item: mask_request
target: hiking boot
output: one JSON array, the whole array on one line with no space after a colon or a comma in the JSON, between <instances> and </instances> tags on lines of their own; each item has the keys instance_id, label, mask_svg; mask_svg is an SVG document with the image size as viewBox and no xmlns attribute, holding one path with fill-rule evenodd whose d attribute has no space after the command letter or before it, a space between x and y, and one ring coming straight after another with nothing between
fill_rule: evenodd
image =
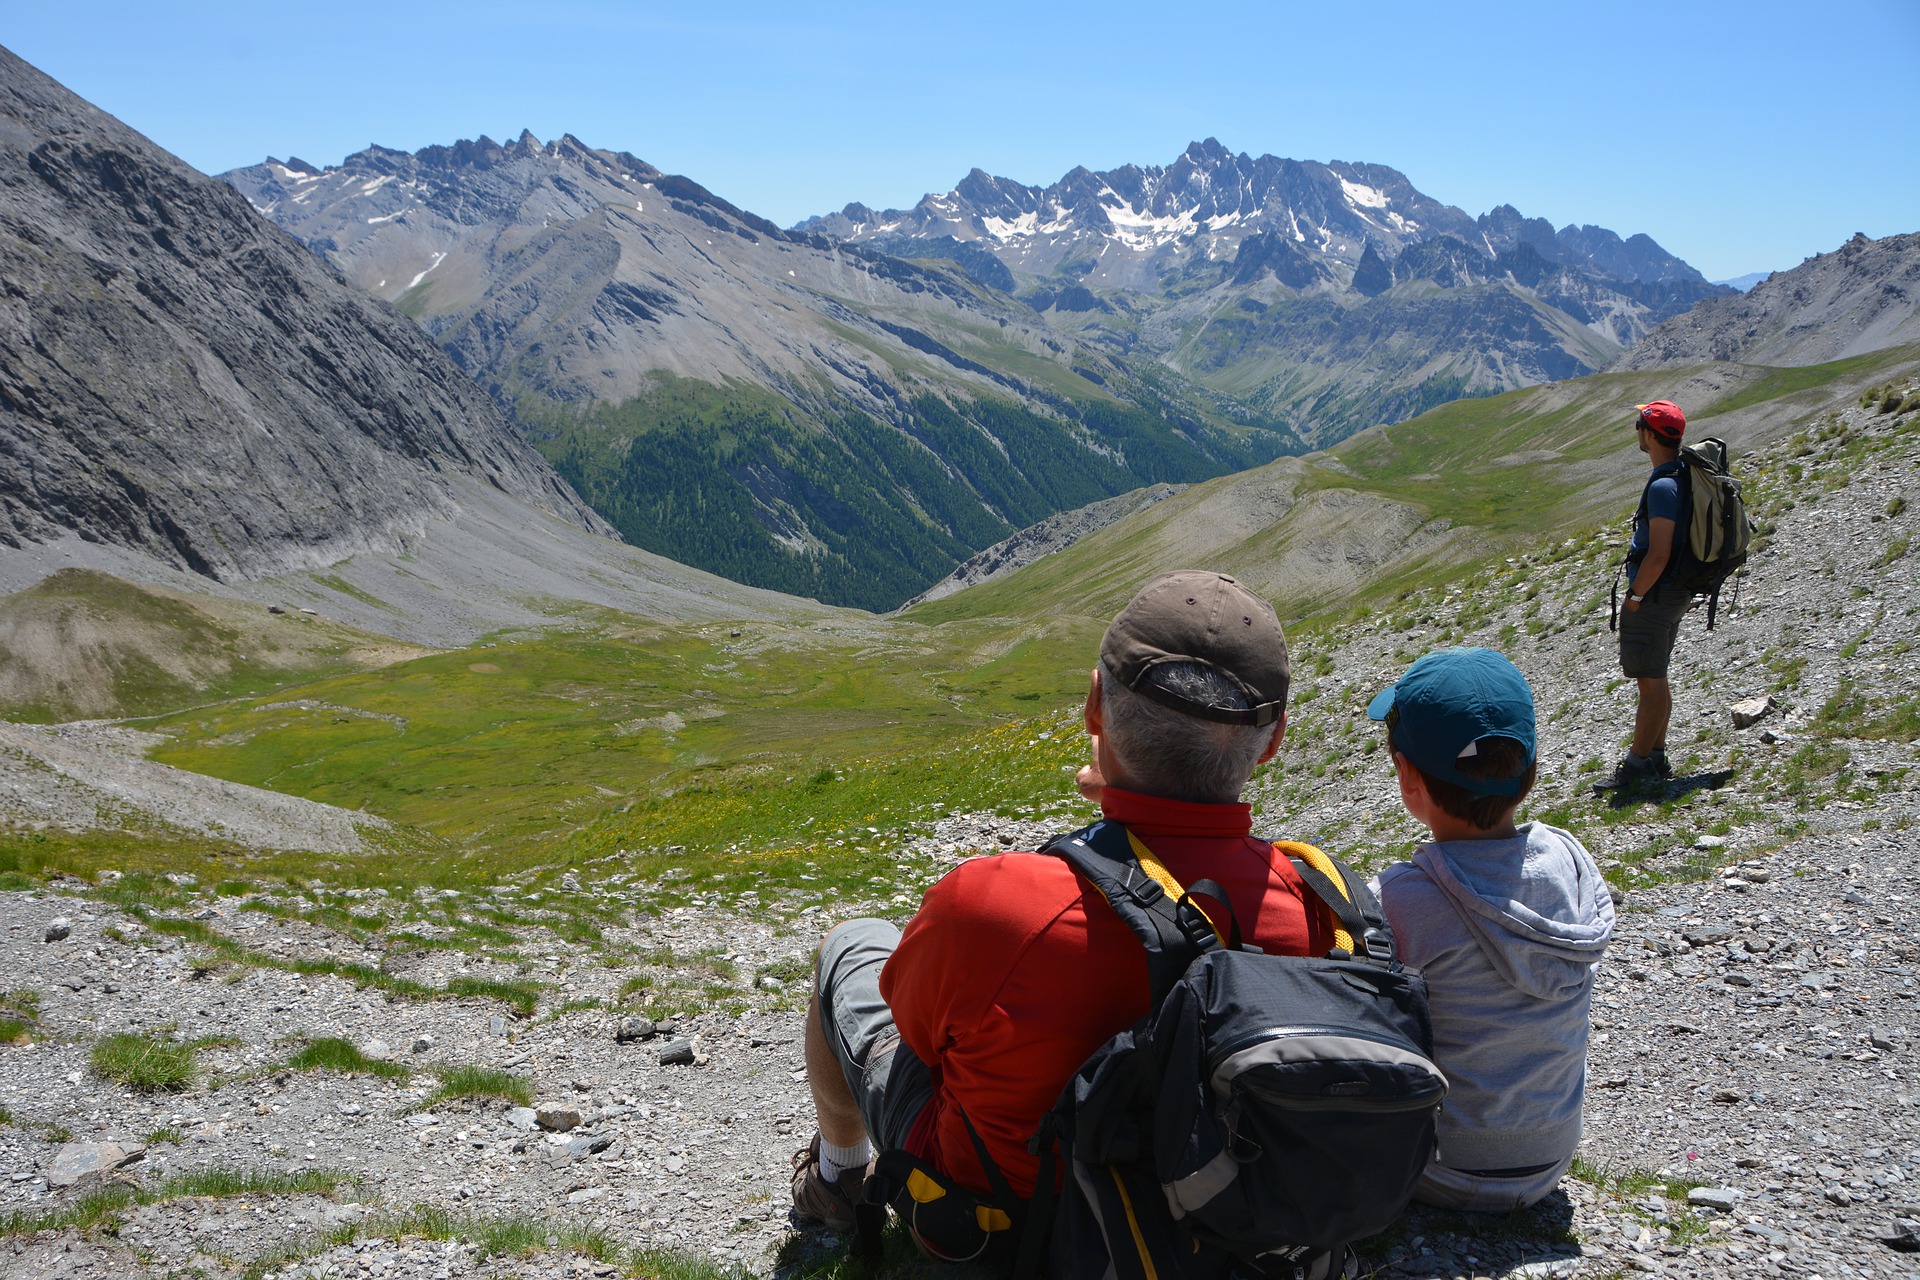
<instances>
[{"instance_id":1,"label":"hiking boot","mask_svg":"<svg viewBox=\"0 0 1920 1280\"><path fill-rule=\"evenodd\" d=\"M1665 779L1671 776L1672 769L1664 750L1657 750L1643 757L1629 750L1608 778L1593 785L1596 791L1619 790Z\"/></svg>"},{"instance_id":2,"label":"hiking boot","mask_svg":"<svg viewBox=\"0 0 1920 1280\"><path fill-rule=\"evenodd\" d=\"M795 1152L792 1158L792 1196L795 1213L800 1219L819 1222L843 1234L855 1225L855 1206L862 1201L866 1181L873 1168L871 1161L865 1168L844 1170L836 1181L828 1181L822 1175L819 1160L820 1134L816 1131L808 1147Z\"/></svg>"}]
</instances>

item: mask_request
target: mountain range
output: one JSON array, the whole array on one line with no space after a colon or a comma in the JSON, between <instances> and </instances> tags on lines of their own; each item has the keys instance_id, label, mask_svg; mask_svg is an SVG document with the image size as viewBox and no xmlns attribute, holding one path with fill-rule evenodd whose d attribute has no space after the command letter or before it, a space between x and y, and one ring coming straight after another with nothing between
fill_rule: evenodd
<instances>
[{"instance_id":1,"label":"mountain range","mask_svg":"<svg viewBox=\"0 0 1920 1280\"><path fill-rule=\"evenodd\" d=\"M1618 369L1646 369L1684 361L1738 361L1777 366L1804 366L1844 358L1920 340L1920 232L1872 240L1859 233L1835 251L1811 257L1792 270L1772 274L1741 295L1710 300L1658 327L1616 363Z\"/></svg>"},{"instance_id":2,"label":"mountain range","mask_svg":"<svg viewBox=\"0 0 1920 1280\"><path fill-rule=\"evenodd\" d=\"M456 478L476 483L583 530L611 532L417 326L339 277L253 211L227 186L199 173L0 48L0 528L0 544L12 547L64 537L124 547L196 574L227 580L322 567L365 550L403 551L418 540L429 521L457 509Z\"/></svg>"},{"instance_id":3,"label":"mountain range","mask_svg":"<svg viewBox=\"0 0 1920 1280\"><path fill-rule=\"evenodd\" d=\"M993 548L962 575L975 581L1073 542L1154 498L1153 521L1170 520L1196 500L1156 500L1304 447L1283 421L1113 338L1130 307L1142 335L1209 290L1234 302L1200 337L1219 346L1228 323L1269 323L1265 360L1302 341L1285 314L1337 310L1312 340L1336 348L1345 324L1378 324L1373 353L1420 350L1415 304L1465 346L1426 348L1430 368L1485 346L1515 305L1540 318L1541 294L1513 272L1551 247L1560 283L1630 275L1615 298L1701 288L1697 274L1644 239L1531 223L1506 209L1464 225L1383 169L1277 163L1260 208L1294 188L1319 190L1327 216L1189 252L1176 236L1145 250L1170 263L1159 295L1078 284L1097 305L1077 312L1046 281L979 240L910 240L911 260L813 228L783 230L633 156L531 137L403 153L374 148L330 170L289 158L218 183L5 54L0 208L0 481L0 590L17 590L64 566L314 608L369 631L434 645L543 617L554 599L672 618L823 615L818 606L743 581L878 610L927 588L975 548ZM1907 237L1852 244L1660 328L1659 360L1783 363L1874 349L1911 337L1914 246ZM1402 539L1359 505L1326 536ZM1219 189L1197 160L1181 183L1149 170L1129 190ZM1331 191L1355 219L1402 235L1355 241ZM1413 401L1477 390L1433 374ZM1266 527L1246 513L1210 521L1221 530ZM1732 384L1712 372L1685 374L1717 396ZM296 225L305 246L260 215ZM59 647L57 621L34 644Z\"/></svg>"},{"instance_id":4,"label":"mountain range","mask_svg":"<svg viewBox=\"0 0 1920 1280\"><path fill-rule=\"evenodd\" d=\"M410 315L530 434L559 469L632 543L741 581L868 608L887 608L933 581L969 554L1051 514L1155 482L1205 479L1300 448L1298 438L1149 364L1139 371L1060 332L1029 308L945 262L916 263L812 233L788 232L628 153L593 149L568 135L545 143L526 133L503 146L485 138L408 153L373 146L330 168L276 159L224 175L259 211L302 239L351 281Z\"/></svg>"},{"instance_id":5,"label":"mountain range","mask_svg":"<svg viewBox=\"0 0 1920 1280\"><path fill-rule=\"evenodd\" d=\"M301 647L283 634L257 645L218 608L182 621L166 643L122 649L112 617L129 609L141 628L180 610L141 599L128 582L274 605L282 619L335 618L383 635L440 646L547 619L553 599L671 619L819 614L819 607L701 573L622 543L470 378L412 321L339 275L239 197L0 48L0 592L19 592L53 576L58 582L0 623L0 687L78 709L116 684L172 688L184 669L208 661L227 672L267 670Z\"/></svg>"},{"instance_id":6,"label":"mountain range","mask_svg":"<svg viewBox=\"0 0 1920 1280\"><path fill-rule=\"evenodd\" d=\"M974 553L1042 519L1149 484L1200 481L1458 398L1571 377L1606 365L1652 324L1722 290L1646 237L1547 224L1504 206L1476 219L1423 195L1392 168L1236 156L1209 139L1166 167L1074 172L1045 189L973 172L951 192L883 215L858 206L784 230L630 154L524 134L503 145L484 137L409 153L373 146L331 167L275 158L222 176L357 284L413 315L533 438L565 477L633 543L741 581L874 609L898 604Z\"/></svg>"},{"instance_id":7,"label":"mountain range","mask_svg":"<svg viewBox=\"0 0 1920 1280\"><path fill-rule=\"evenodd\" d=\"M1304 161L1234 153L1209 137L1164 166L1072 171L1044 189L973 170L950 191L925 197L910 210L875 211L857 203L797 227L908 256L952 258L983 281L1012 291L1089 344L1129 358L1148 357L1285 422L1314 444L1328 444L1374 422L1398 420L1444 400L1574 376L1603 367L1656 323L1727 292L1646 236L1575 224L1560 228L1504 205L1476 218L1424 195L1400 172L1384 165Z\"/></svg>"}]
</instances>

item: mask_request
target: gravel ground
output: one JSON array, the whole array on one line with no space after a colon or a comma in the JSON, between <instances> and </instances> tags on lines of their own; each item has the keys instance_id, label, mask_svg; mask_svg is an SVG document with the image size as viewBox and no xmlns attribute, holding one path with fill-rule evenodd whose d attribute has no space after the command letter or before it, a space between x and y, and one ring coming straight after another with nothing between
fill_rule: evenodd
<instances>
[{"instance_id":1,"label":"gravel ground","mask_svg":"<svg viewBox=\"0 0 1920 1280\"><path fill-rule=\"evenodd\" d=\"M1689 620L1677 662L1676 759L1683 777L1655 793L1596 802L1588 784L1618 752L1632 703L1611 662L1599 542L1516 560L1496 607L1459 626L1468 598L1430 591L1303 647L1290 745L1255 790L1260 825L1377 866L1413 841L1358 709L1416 653L1445 642L1500 643L1536 684L1547 769L1529 811L1567 817L1620 884L1621 931L1599 972L1582 1163L1536 1211L1491 1219L1417 1211L1367 1253L1381 1276L1920 1276L1920 1082L1914 1075L1920 784L1913 743L1871 733L1919 695L1920 555L1888 556L1915 529L1920 460L1896 424L1852 413L1835 425L1883 446L1838 483L1812 454L1736 612L1710 635ZM169 909L265 956L373 963L436 988L456 978L532 978L550 985L533 1017L486 998L394 999L337 977L210 960L204 945L154 931L71 882L0 896L0 987L41 996L30 1044L0 1047L0 1216L70 1208L85 1189L50 1187L56 1155L70 1144L111 1142L142 1157L103 1176L152 1190L192 1169L334 1170L351 1178L331 1194L184 1196L122 1209L118 1226L0 1234L0 1276L75 1278L106 1275L557 1276L617 1274L629 1264L576 1249L596 1230L621 1246L675 1250L764 1276L834 1248L831 1237L796 1231L787 1212L787 1159L813 1128L801 1069L799 991L763 975L794 972L829 919L872 911L903 919L913 899L888 887L867 903L808 904L700 897L655 917L626 876L579 867L564 891L629 910L598 945L527 931L496 957L384 944L206 895ZM670 952L725 959L729 999L625 1043L617 1010L558 1007L571 999L617 1003L625 970L603 958ZM182 1093L141 1094L94 1074L88 1054L102 1035L164 1027L218 1041L201 1050L202 1081ZM959 813L888 837L920 880L965 855L1034 844L1056 824ZM426 1101L438 1072L471 1064L524 1076L550 1124L578 1123L552 1131L505 1100ZM338 1036L415 1068L410 1081L282 1068L302 1037ZM485 1253L486 1224L518 1219L547 1228L529 1253ZM1736 729L1731 704L1770 696L1773 707ZM1841 704L1858 706L1851 737L1833 725Z\"/></svg>"}]
</instances>

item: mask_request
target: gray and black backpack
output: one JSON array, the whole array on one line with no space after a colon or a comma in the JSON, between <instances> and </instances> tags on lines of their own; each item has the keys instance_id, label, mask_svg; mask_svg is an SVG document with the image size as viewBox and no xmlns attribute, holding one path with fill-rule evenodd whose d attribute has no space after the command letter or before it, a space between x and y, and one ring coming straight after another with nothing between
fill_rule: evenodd
<instances>
[{"instance_id":1,"label":"gray and black backpack","mask_svg":"<svg viewBox=\"0 0 1920 1280\"><path fill-rule=\"evenodd\" d=\"M904 1152L884 1153L868 1195L899 1210L923 1248L941 1257L994 1260L1024 1280L1044 1273L1056 1280L1255 1280L1329 1280L1350 1272L1351 1243L1383 1230L1403 1212L1435 1146L1435 1118L1448 1085L1433 1061L1425 981L1396 960L1391 933L1376 900L1356 873L1309 845L1277 843L1334 918L1336 947L1324 957L1276 956L1242 944L1226 893L1210 879L1182 888L1120 824L1105 821L1051 841L1041 852L1061 857L1109 903L1145 947L1151 990L1150 1014L1097 1049L1076 1072L1029 1145L1042 1162L1031 1202L1018 1201L976 1135L975 1146L996 1194L979 1198ZM1196 895L1224 907L1228 938L1222 939ZM860 1233L877 1244L877 1222Z\"/></svg>"}]
</instances>

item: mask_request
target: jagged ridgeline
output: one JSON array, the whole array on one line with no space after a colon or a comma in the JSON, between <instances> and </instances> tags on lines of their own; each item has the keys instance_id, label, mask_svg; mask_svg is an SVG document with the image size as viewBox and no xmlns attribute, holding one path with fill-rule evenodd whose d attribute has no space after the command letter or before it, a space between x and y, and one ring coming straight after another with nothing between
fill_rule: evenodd
<instances>
[{"instance_id":1,"label":"jagged ridgeline","mask_svg":"<svg viewBox=\"0 0 1920 1280\"><path fill-rule=\"evenodd\" d=\"M813 233L783 231L681 177L664 174L631 154L524 136L504 147L486 139L408 153L373 147L330 169L275 159L225 176L254 203L358 283L414 317L530 434L559 471L632 543L739 581L871 609L890 609L973 553L1046 516L1155 482L1208 479L1299 450L1298 437L1224 394L1203 390L1166 367L1088 348L997 288L984 254L934 255L915 262Z\"/></svg>"},{"instance_id":2,"label":"jagged ridgeline","mask_svg":"<svg viewBox=\"0 0 1920 1280\"><path fill-rule=\"evenodd\" d=\"M856 203L797 227L905 256L950 259L977 281L1014 293L1062 333L1136 366L1152 361L1288 426L1315 445L1329 445L1376 423L1401 421L1446 401L1563 379L1601 369L1659 322L1728 292L1645 236L1580 225L1556 227L1503 205L1477 218L1418 192L1404 174L1385 165L1236 154L1211 138L1191 145L1169 165L1071 171L1049 187L1031 186L974 170L947 192L928 195L911 209L876 211Z\"/></svg>"}]
</instances>

